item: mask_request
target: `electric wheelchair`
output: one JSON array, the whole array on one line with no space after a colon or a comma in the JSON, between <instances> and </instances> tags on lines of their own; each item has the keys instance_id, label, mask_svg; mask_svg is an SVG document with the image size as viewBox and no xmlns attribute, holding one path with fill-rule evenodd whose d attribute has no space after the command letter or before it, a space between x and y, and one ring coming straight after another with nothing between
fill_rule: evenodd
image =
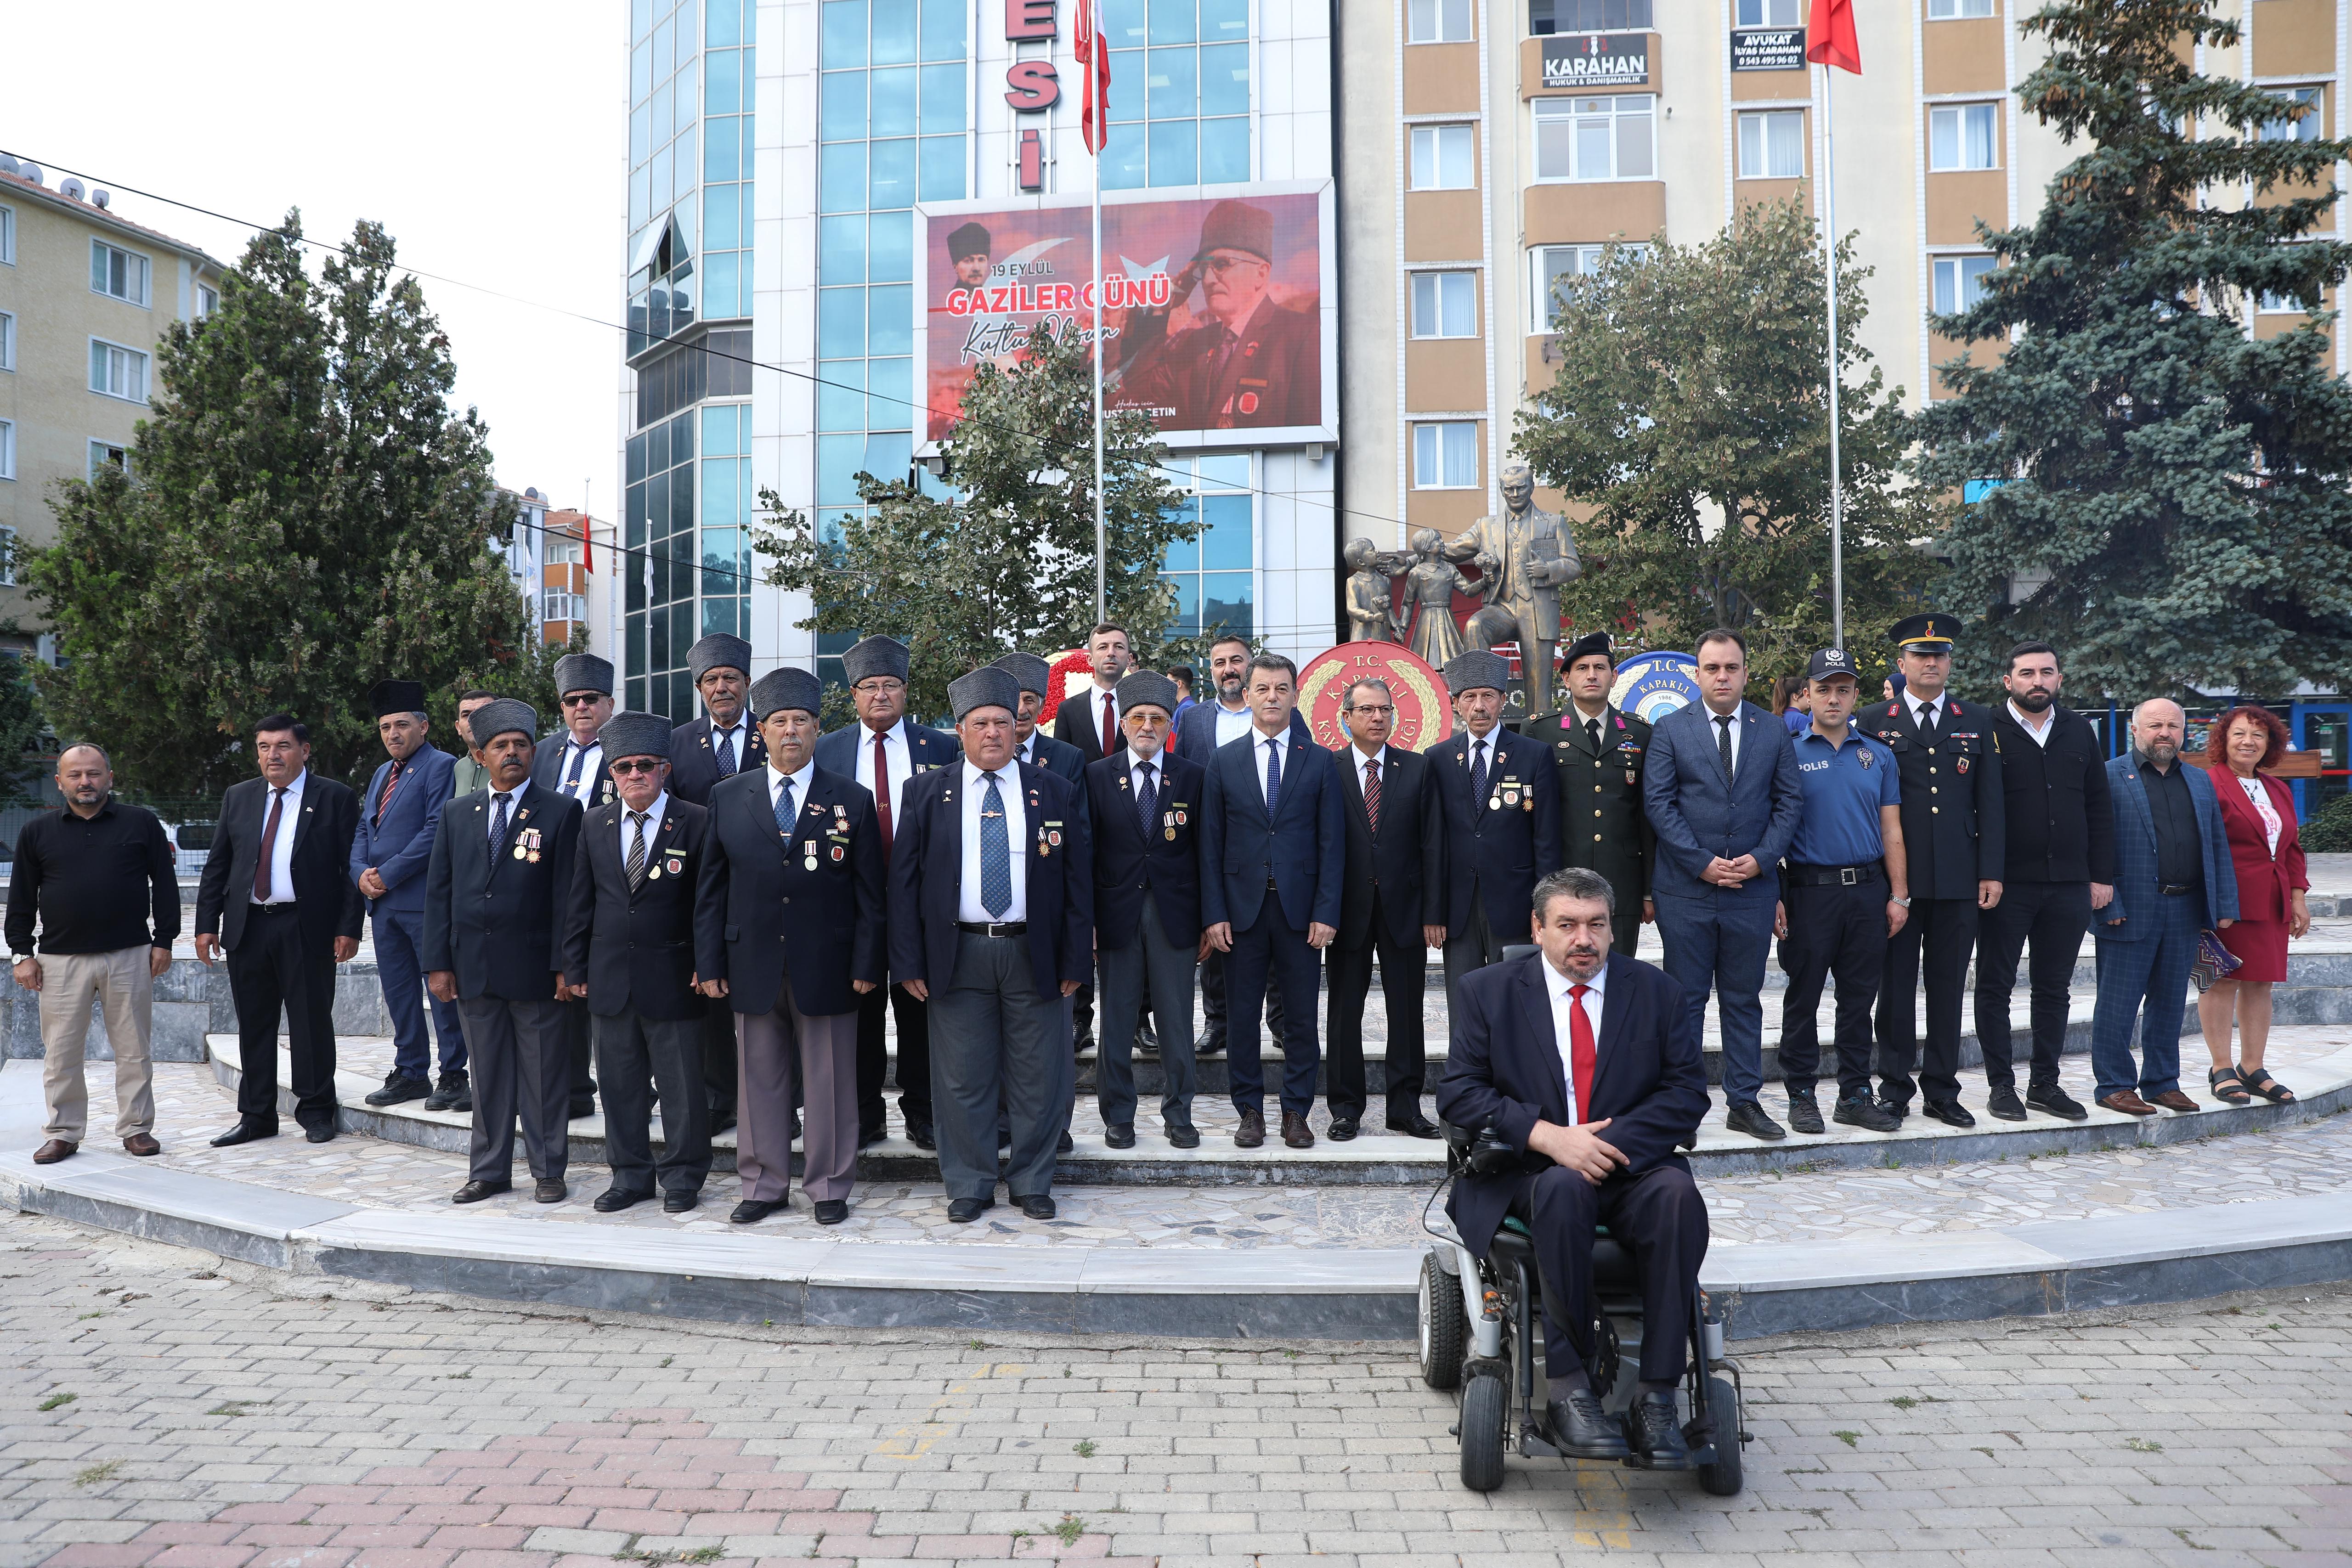
<instances>
[{"instance_id":1,"label":"electric wheelchair","mask_svg":"<svg viewBox=\"0 0 2352 1568\"><path fill-rule=\"evenodd\" d=\"M1423 1380L1434 1390L1460 1393L1461 1478L1467 1488L1488 1492L1501 1484L1509 1447L1526 1457L1570 1459L1549 1441L1543 1427L1544 1385L1537 1369L1543 1340L1543 1292L1529 1232L1517 1218L1506 1218L1483 1262L1474 1258L1442 1211L1423 1223L1444 1244L1426 1252L1418 1280L1419 1358ZM1694 1469L1704 1490L1721 1497L1742 1489L1743 1404L1740 1368L1724 1357L1724 1326L1713 1316L1705 1291L1697 1291L1691 1317L1693 1340L1683 1395ZM1601 1227L1592 1253L1593 1300L1586 1304L1595 1352L1591 1381L1607 1411L1622 1416L1635 1394L1643 1310L1632 1255ZM1444 1124L1449 1181L1466 1173L1498 1174L1522 1158L1499 1134Z\"/></svg>"}]
</instances>

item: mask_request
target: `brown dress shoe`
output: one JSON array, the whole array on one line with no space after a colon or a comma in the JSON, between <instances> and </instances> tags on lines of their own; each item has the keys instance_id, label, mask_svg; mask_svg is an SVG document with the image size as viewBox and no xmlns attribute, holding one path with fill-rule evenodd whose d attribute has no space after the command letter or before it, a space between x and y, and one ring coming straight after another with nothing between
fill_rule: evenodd
<instances>
[{"instance_id":1,"label":"brown dress shoe","mask_svg":"<svg viewBox=\"0 0 2352 1568\"><path fill-rule=\"evenodd\" d=\"M1265 1141L1265 1128L1262 1112L1244 1110L1240 1113L1239 1124L1234 1132L1234 1141L1236 1147L1253 1149L1262 1146Z\"/></svg>"},{"instance_id":2,"label":"brown dress shoe","mask_svg":"<svg viewBox=\"0 0 2352 1568\"><path fill-rule=\"evenodd\" d=\"M1286 1111L1282 1114L1282 1138L1286 1146L1295 1149L1304 1149L1313 1147L1315 1136L1305 1116Z\"/></svg>"},{"instance_id":3,"label":"brown dress shoe","mask_svg":"<svg viewBox=\"0 0 2352 1568\"><path fill-rule=\"evenodd\" d=\"M2195 1102L2180 1090L2176 1089L2155 1095L2149 1103L2178 1113L2191 1113L2199 1109Z\"/></svg>"},{"instance_id":4,"label":"brown dress shoe","mask_svg":"<svg viewBox=\"0 0 2352 1568\"><path fill-rule=\"evenodd\" d=\"M138 1133L127 1136L123 1141L123 1146L128 1153L135 1156L155 1156L163 1153L160 1144L151 1134Z\"/></svg>"},{"instance_id":5,"label":"brown dress shoe","mask_svg":"<svg viewBox=\"0 0 2352 1568\"><path fill-rule=\"evenodd\" d=\"M2098 1098L2097 1104L2113 1111L2136 1116L2151 1116L2158 1113L2157 1108L2149 1104L2133 1091L2124 1090Z\"/></svg>"},{"instance_id":6,"label":"brown dress shoe","mask_svg":"<svg viewBox=\"0 0 2352 1568\"><path fill-rule=\"evenodd\" d=\"M77 1143L58 1139L51 1139L41 1145L32 1156L35 1163L46 1165L58 1162L75 1154L79 1146Z\"/></svg>"}]
</instances>

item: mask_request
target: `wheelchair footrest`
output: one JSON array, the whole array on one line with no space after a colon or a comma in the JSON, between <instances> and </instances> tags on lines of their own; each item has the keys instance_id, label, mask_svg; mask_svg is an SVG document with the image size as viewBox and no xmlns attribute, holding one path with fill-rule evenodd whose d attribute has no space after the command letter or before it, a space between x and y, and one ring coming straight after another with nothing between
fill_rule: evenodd
<instances>
[{"instance_id":1,"label":"wheelchair footrest","mask_svg":"<svg viewBox=\"0 0 2352 1568\"><path fill-rule=\"evenodd\" d=\"M1559 1451L1545 1439L1531 1426L1522 1427L1518 1442L1518 1451L1524 1458L1561 1458Z\"/></svg>"}]
</instances>

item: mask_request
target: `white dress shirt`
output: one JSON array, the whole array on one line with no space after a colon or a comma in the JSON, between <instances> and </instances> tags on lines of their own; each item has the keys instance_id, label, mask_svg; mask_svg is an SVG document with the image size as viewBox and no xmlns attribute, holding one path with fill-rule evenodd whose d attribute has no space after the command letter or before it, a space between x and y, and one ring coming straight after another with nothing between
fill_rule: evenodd
<instances>
[{"instance_id":1,"label":"white dress shirt","mask_svg":"<svg viewBox=\"0 0 2352 1568\"><path fill-rule=\"evenodd\" d=\"M1731 745L1732 771L1736 777L1742 743L1745 717L1744 707L1728 716L1731 721L1728 727ZM1717 747L1719 755L1720 742L1717 738L1725 729L1716 722L1719 716L1702 703L1700 706L1706 717L1709 744Z\"/></svg>"},{"instance_id":2,"label":"white dress shirt","mask_svg":"<svg viewBox=\"0 0 2352 1568\"><path fill-rule=\"evenodd\" d=\"M880 734L860 724L857 741L855 780L874 793L877 782L876 748L882 750L890 785L890 799L887 803L895 834L900 817L900 806L906 783L912 772L911 751L908 737L907 722L903 717Z\"/></svg>"},{"instance_id":3,"label":"white dress shirt","mask_svg":"<svg viewBox=\"0 0 2352 1568\"><path fill-rule=\"evenodd\" d=\"M1130 789L1139 793L1143 786L1144 771L1147 767L1150 769L1155 798L1164 801L1167 789L1166 761L1167 754L1164 747L1147 762L1137 758L1131 751L1125 752L1128 760Z\"/></svg>"},{"instance_id":4,"label":"white dress shirt","mask_svg":"<svg viewBox=\"0 0 2352 1568\"><path fill-rule=\"evenodd\" d=\"M1214 739L1217 746L1221 747L1251 733L1255 728L1252 710L1246 705L1239 710L1227 709L1220 700L1213 702L1215 731Z\"/></svg>"},{"instance_id":5,"label":"white dress shirt","mask_svg":"<svg viewBox=\"0 0 2352 1568\"><path fill-rule=\"evenodd\" d=\"M558 792L566 794L586 805L591 803L596 772L603 758L601 739L590 742L579 763L579 775L576 783L567 789L564 784L571 779L576 737L567 735L563 747L558 751L555 787Z\"/></svg>"},{"instance_id":6,"label":"white dress shirt","mask_svg":"<svg viewBox=\"0 0 2352 1568\"><path fill-rule=\"evenodd\" d=\"M492 789L489 795L488 810L485 814L486 836L494 836L499 829L500 799L507 800L506 827L511 833L520 796L529 787L527 783L503 794Z\"/></svg>"},{"instance_id":7,"label":"white dress shirt","mask_svg":"<svg viewBox=\"0 0 2352 1568\"><path fill-rule=\"evenodd\" d=\"M1934 699L1921 699L1906 691L1905 697L1910 707L1910 712L1916 726L1927 722L1923 716L1932 710L1934 722L1939 735L1948 716L1943 708L1948 694L1940 694Z\"/></svg>"},{"instance_id":8,"label":"white dress shirt","mask_svg":"<svg viewBox=\"0 0 2352 1568\"><path fill-rule=\"evenodd\" d=\"M285 789L277 836L273 841L269 874L270 904L292 902L296 896L291 873L291 859L308 775L306 768ZM274 798L265 781L261 822L265 833ZM248 893L249 903L258 904L264 901Z\"/></svg>"},{"instance_id":9,"label":"white dress shirt","mask_svg":"<svg viewBox=\"0 0 2352 1568\"><path fill-rule=\"evenodd\" d=\"M2007 703L2009 712L2033 742L2045 749L2049 736L2054 726L2054 708L2045 708L2040 716L2030 715L2020 708L2013 699Z\"/></svg>"},{"instance_id":10,"label":"white dress shirt","mask_svg":"<svg viewBox=\"0 0 2352 1568\"><path fill-rule=\"evenodd\" d=\"M1483 767L1491 788L1496 780L1494 770L1498 750L1496 740L1500 728L1499 725L1483 737L1473 735L1468 737L1468 748L1465 754L1465 765L1474 774Z\"/></svg>"},{"instance_id":11,"label":"white dress shirt","mask_svg":"<svg viewBox=\"0 0 2352 1568\"><path fill-rule=\"evenodd\" d=\"M792 804L796 818L806 812L814 770L814 759L803 764L799 771L787 775L780 770L772 759L766 766L766 783L771 798L771 811L772 815L781 797L782 782L789 777L793 790Z\"/></svg>"},{"instance_id":12,"label":"white dress shirt","mask_svg":"<svg viewBox=\"0 0 2352 1568\"><path fill-rule=\"evenodd\" d=\"M1377 762L1381 779L1384 791L1389 777L1389 748L1385 744L1369 755L1351 744L1348 748L1348 773L1360 800L1363 792L1365 765L1369 762Z\"/></svg>"},{"instance_id":13,"label":"white dress shirt","mask_svg":"<svg viewBox=\"0 0 2352 1568\"><path fill-rule=\"evenodd\" d=\"M970 923L1015 923L1026 921L1026 858L1030 845L1023 794L1017 767L1010 761L997 771L998 788L1004 813L1010 860L1011 902L1003 912L992 914L982 903L982 816L987 788L985 772L967 758L961 765L961 857L958 920Z\"/></svg>"},{"instance_id":14,"label":"white dress shirt","mask_svg":"<svg viewBox=\"0 0 2352 1568\"><path fill-rule=\"evenodd\" d=\"M1571 1009L1580 1003L1570 995L1571 987L1580 983L1590 988L1580 1001L1591 1025L1595 1047L1595 1076L1598 1070L1598 1042L1601 1037L1607 967L1606 960L1590 980L1578 982L1562 975L1547 961L1541 964L1547 979L1555 1030L1556 1046L1562 1067L1570 1126L1588 1119L1577 1103L1573 1058Z\"/></svg>"},{"instance_id":15,"label":"white dress shirt","mask_svg":"<svg viewBox=\"0 0 2352 1568\"><path fill-rule=\"evenodd\" d=\"M657 852L661 824L667 810L667 795L666 789L658 792L646 812L646 821L645 825L647 867L651 867ZM621 805L619 826L621 863L625 873L635 826L631 820L632 812L624 801Z\"/></svg>"},{"instance_id":16,"label":"white dress shirt","mask_svg":"<svg viewBox=\"0 0 2352 1568\"><path fill-rule=\"evenodd\" d=\"M1285 757L1284 785L1288 786L1291 763L1286 755L1291 736L1287 726L1279 735L1268 737L1252 726L1251 741L1255 754L1257 778L1261 788L1262 800L1267 799L1273 758L1278 753ZM1275 802L1269 801L1270 809Z\"/></svg>"}]
</instances>

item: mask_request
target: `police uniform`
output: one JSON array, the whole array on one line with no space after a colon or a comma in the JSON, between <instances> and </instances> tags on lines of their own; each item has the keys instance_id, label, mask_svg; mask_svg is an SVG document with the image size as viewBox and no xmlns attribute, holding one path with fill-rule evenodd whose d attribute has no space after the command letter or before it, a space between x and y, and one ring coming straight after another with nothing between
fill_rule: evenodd
<instances>
[{"instance_id":1,"label":"police uniform","mask_svg":"<svg viewBox=\"0 0 2352 1568\"><path fill-rule=\"evenodd\" d=\"M1893 894L1880 811L1903 799L1896 757L1892 747L1849 725L1843 742L1833 744L1810 726L1793 738L1802 813L1782 873L1787 933L1779 955L1787 977L1778 1061L1796 1123L1806 1131L1803 1103L1812 1100L1820 1061L1817 1010L1826 978L1836 977L1835 1045L1841 1121L1850 1121L1871 1098L1872 1005L1881 984L1887 946L1887 904ZM1808 680L1853 672L1851 660L1843 649L1823 649L1812 655Z\"/></svg>"},{"instance_id":2,"label":"police uniform","mask_svg":"<svg viewBox=\"0 0 2352 1568\"><path fill-rule=\"evenodd\" d=\"M1906 925L1889 943L1876 1013L1877 1062L1883 1103L1904 1114L1916 1091L1930 1113L1952 1125L1973 1125L1973 1117L1958 1104L1957 1074L1965 979L1978 929L1978 883L2001 879L2005 863L2004 794L1991 709L1942 695L1932 729L1924 729L1916 712L1923 701L1908 687L1891 703L1874 704L1859 723L1895 753L1900 778L1904 834L1913 903ZM1893 628L1894 642L1907 650L1948 653L1958 624L1954 615L1929 613L1908 618ZM1915 1005L1924 966L1927 1003L1925 1061L1918 1060Z\"/></svg>"},{"instance_id":3,"label":"police uniform","mask_svg":"<svg viewBox=\"0 0 2352 1568\"><path fill-rule=\"evenodd\" d=\"M1519 725L1520 733L1550 747L1558 782L1565 865L1597 871L1611 883L1615 894L1613 948L1631 956L1640 936L1642 902L1648 896L1656 840L1643 806L1643 776L1651 735L1650 723L1610 706L1597 719L1588 718L1571 704ZM1607 633L1593 633L1574 643L1562 657L1562 671L1591 653L1614 657Z\"/></svg>"}]
</instances>

